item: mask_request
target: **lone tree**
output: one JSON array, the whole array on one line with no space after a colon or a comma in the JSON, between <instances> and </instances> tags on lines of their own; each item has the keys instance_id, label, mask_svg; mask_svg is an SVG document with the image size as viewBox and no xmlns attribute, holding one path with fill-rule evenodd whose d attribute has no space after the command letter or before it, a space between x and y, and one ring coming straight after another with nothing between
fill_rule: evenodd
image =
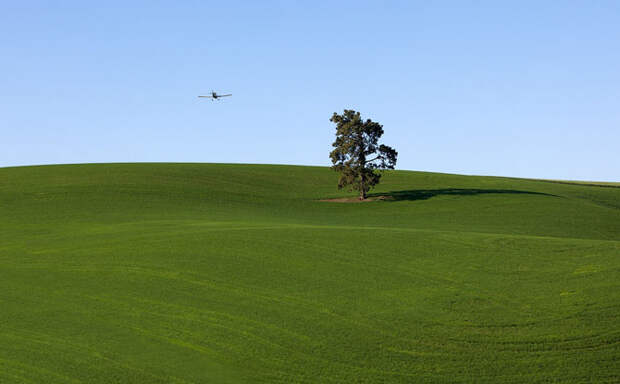
<instances>
[{"instance_id":1,"label":"lone tree","mask_svg":"<svg viewBox=\"0 0 620 384\"><path fill-rule=\"evenodd\" d=\"M333 164L332 169L341 173L338 186L340 190L348 186L350 191L354 189L360 192L360 200L365 200L368 191L380 181L381 175L376 170L394 169L398 153L392 148L382 144L378 146L377 142L384 132L382 125L369 119L363 121L359 112L345 109L342 115L334 113L330 121L336 124L336 139L333 144L334 150L329 154Z\"/></svg>"}]
</instances>

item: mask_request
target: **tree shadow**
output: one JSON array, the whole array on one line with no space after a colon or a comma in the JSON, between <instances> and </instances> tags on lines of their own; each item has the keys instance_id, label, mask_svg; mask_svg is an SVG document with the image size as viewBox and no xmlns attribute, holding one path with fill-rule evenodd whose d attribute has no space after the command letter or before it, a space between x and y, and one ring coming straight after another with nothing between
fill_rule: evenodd
<instances>
[{"instance_id":1,"label":"tree shadow","mask_svg":"<svg viewBox=\"0 0 620 384\"><path fill-rule=\"evenodd\" d=\"M443 189L421 190L411 190L393 191L382 193L374 193L368 194L368 197L377 199L381 198L386 201L406 201L425 200L437 196L445 195L460 196L467 196L487 194L522 194L548 196L557 197L556 195L538 192L503 189L474 189L452 188L447 188Z\"/></svg>"}]
</instances>

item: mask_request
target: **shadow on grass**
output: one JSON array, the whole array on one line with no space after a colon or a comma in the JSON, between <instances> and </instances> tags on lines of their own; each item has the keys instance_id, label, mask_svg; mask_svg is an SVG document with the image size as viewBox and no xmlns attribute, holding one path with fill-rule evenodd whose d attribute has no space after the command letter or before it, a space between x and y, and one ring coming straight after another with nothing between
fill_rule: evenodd
<instances>
[{"instance_id":1,"label":"shadow on grass","mask_svg":"<svg viewBox=\"0 0 620 384\"><path fill-rule=\"evenodd\" d=\"M421 190L411 190L393 191L382 193L374 193L368 194L368 198L374 198L385 197L385 201L406 201L425 200L437 196L445 195L460 196L466 196L486 194L522 194L548 196L558 197L555 195L538 192L502 189L471 189L447 188L445 189Z\"/></svg>"}]
</instances>

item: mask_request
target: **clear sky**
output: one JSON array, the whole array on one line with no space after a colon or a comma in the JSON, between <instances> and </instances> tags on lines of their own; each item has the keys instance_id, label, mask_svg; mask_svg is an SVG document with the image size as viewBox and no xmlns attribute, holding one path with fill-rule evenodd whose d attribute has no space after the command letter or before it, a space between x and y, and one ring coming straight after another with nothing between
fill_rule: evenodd
<instances>
[{"instance_id":1,"label":"clear sky","mask_svg":"<svg viewBox=\"0 0 620 384\"><path fill-rule=\"evenodd\" d=\"M61 163L108 162L214 162L330 165L328 155L334 138L334 126L328 121L333 112L352 108L385 126L384 142L399 150L398 169L541 178L620 181L620 1L240 1L19 1L0 1L0 166ZM195 97L211 90L234 93L232 98L214 102Z\"/></svg>"}]
</instances>

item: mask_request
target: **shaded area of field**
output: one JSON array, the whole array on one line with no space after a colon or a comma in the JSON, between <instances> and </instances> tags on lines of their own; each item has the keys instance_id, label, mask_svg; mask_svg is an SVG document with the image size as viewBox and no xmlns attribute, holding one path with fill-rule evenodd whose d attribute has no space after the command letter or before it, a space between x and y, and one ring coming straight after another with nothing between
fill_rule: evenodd
<instances>
[{"instance_id":1,"label":"shaded area of field","mask_svg":"<svg viewBox=\"0 0 620 384\"><path fill-rule=\"evenodd\" d=\"M424 200L437 196L447 195L450 196L468 196L484 194L525 194L551 196L556 196L551 194L538 192L504 189L483 189L461 188L445 188L444 189L414 190L391 191L380 195L376 194L369 194L369 197L382 196L388 197L385 201L400 201L405 200L409 201Z\"/></svg>"},{"instance_id":2,"label":"shaded area of field","mask_svg":"<svg viewBox=\"0 0 620 384\"><path fill-rule=\"evenodd\" d=\"M617 189L510 179L409 172L388 172L375 196L395 196L392 201L363 204L325 204L320 198L356 198L335 190L335 174L326 168L307 167L195 164L108 164L9 168L0 171L0 382L184 383L227 382L277 383L354 382L368 383L455 382L473 383L614 382L619 381L620 333L616 325L620 312L620 209L620 194Z\"/></svg>"}]
</instances>

